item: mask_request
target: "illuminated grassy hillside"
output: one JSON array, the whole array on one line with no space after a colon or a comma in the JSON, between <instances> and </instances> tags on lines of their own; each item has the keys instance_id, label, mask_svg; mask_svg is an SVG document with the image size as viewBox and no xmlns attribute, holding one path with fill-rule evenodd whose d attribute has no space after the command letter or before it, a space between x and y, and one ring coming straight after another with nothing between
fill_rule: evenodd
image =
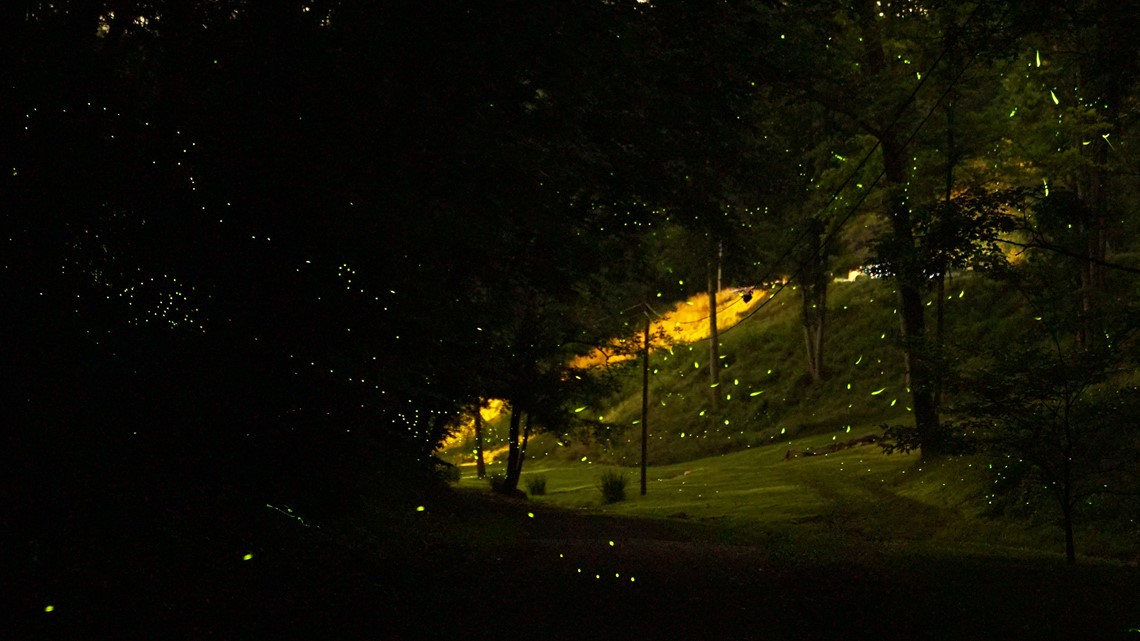
<instances>
[{"instance_id":1,"label":"illuminated grassy hillside","mask_svg":"<svg viewBox=\"0 0 1140 641\"><path fill-rule=\"evenodd\" d=\"M708 378L707 307L699 297L679 306L665 322L668 330L680 326L677 343L651 353L649 435L649 459L652 464L665 464L753 447L799 436L822 434L841 440L876 431L882 423L908 422L908 399L899 348L895 293L888 281L867 279L833 284L829 298L829 332L825 351L829 377L814 385L806 374L799 292L790 287L774 297L758 296L748 305L722 301L720 352L722 367L720 412L712 412ZM632 361L616 366L626 369L621 389L604 402L579 412L582 417L601 421L607 427L599 431L580 430L561 440L546 433L532 438L527 458L583 459L631 466L640 459L641 363ZM949 284L946 302L947 340L958 347L1003 340L1020 332L1025 318L1020 301L993 283L966 274ZM488 421L485 439L490 458L497 453L505 436L503 418L484 413ZM460 434L443 453L450 460L469 463L473 445L469 431Z\"/></svg>"}]
</instances>

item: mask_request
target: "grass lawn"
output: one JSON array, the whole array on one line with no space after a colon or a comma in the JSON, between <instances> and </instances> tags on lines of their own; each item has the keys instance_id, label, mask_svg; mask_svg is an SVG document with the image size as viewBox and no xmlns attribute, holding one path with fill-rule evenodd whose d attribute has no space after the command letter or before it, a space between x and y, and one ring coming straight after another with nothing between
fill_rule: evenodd
<instances>
[{"instance_id":1,"label":"grass lawn","mask_svg":"<svg viewBox=\"0 0 1140 641\"><path fill-rule=\"evenodd\" d=\"M639 498L634 470L630 470L630 499L603 507L595 484L603 468L585 463L537 466L525 473L546 475L548 495L527 500L504 499L486 491L486 484L465 475L457 487L378 493L362 513L331 520L305 519L239 496L203 496L189 503L169 504L145 520L109 505L86 523L81 537L61 531L58 540L41 540L31 554L9 554L13 587L0 604L7 613L4 639L586 639L777 639L1133 639L1140 624L1140 577L1134 564L1089 557L1068 567L1048 537L1031 529L988 524L972 514L966 485L953 485L954 464L920 470L915 457L887 457L869 446L785 462L786 450L830 444L827 435L682 464L651 468L649 495Z\"/></svg>"},{"instance_id":2,"label":"grass lawn","mask_svg":"<svg viewBox=\"0 0 1140 641\"><path fill-rule=\"evenodd\" d=\"M1128 639L1140 625L1140 575L1132 562L1085 556L1077 567L1066 566L1055 530L981 518L974 485L961 472L972 463L962 460L925 466L916 455L885 455L875 446L862 446L817 456L784 460L788 449L820 448L832 442L831 436L818 436L691 462L649 468L648 496L638 496L638 469L628 469L627 501L604 505L597 484L601 472L614 469L582 462L537 465L523 472L523 488L529 475L545 476L547 493L525 502L506 501L498 516L456 521L470 534L474 556L512 551L529 565L542 558L541 569L520 580L527 595L543 594L548 581L593 582L590 599L630 599L679 624L678 638L721 638L702 635L703 626L721 626L739 638ZM458 488L471 500L485 495L485 485L466 467ZM579 617L621 618L613 604L602 603ZM632 626L658 638L670 638L662 629L637 621ZM544 617L531 602L522 608L537 620ZM627 575L642 581L636 589L623 583Z\"/></svg>"},{"instance_id":3,"label":"grass lawn","mask_svg":"<svg viewBox=\"0 0 1140 641\"><path fill-rule=\"evenodd\" d=\"M796 542L811 540L814 547L823 538L860 544L889 541L892 546L915 546L1019 548L1019 553L1050 555L1056 550L1031 549L1049 544L1036 533L995 532L974 518L976 509L964 496L974 487L967 481L944 472L924 469L916 454L886 456L876 445L863 445L826 454L785 459L789 450L821 449L838 440L824 434L673 465L651 466L647 472L647 496L639 496L639 469L594 465L587 462L531 462L524 472L521 487L525 488L528 477L542 476L547 479L546 495L532 497L535 504L596 511L601 514L689 520L720 523L725 536L789 535L794 529ZM604 505L598 485L602 472L619 470L628 477L627 501ZM487 484L475 478L473 467L464 467L459 487L481 489ZM502 466L491 465L490 474Z\"/></svg>"}]
</instances>

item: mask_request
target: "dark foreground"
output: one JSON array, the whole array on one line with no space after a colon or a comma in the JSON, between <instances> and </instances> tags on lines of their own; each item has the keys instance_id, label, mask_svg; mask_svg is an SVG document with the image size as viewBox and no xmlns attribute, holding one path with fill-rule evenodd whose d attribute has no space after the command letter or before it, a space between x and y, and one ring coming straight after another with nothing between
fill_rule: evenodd
<instances>
[{"instance_id":1,"label":"dark foreground","mask_svg":"<svg viewBox=\"0 0 1140 641\"><path fill-rule=\"evenodd\" d=\"M552 510L537 505L466 494L438 493L375 507L371 516L350 522L307 524L267 505L220 497L153 509L107 510L58 527L55 536L5 531L4 574L4 639L772 639L1140 639L1140 574L1135 567L1089 564L1071 568L1051 559L1005 559L926 553L888 542L823 543L818 553L791 533L749 536L712 524L616 519Z\"/></svg>"}]
</instances>

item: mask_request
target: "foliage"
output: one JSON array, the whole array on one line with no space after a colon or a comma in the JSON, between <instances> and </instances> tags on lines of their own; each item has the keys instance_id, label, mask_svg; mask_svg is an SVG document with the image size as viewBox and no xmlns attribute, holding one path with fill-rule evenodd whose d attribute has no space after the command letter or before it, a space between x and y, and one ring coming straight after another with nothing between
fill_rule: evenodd
<instances>
[{"instance_id":1,"label":"foliage","mask_svg":"<svg viewBox=\"0 0 1140 641\"><path fill-rule=\"evenodd\" d=\"M461 477L461 473L459 467L449 462L433 457L432 461L435 467L436 473L441 480L449 482L458 482Z\"/></svg>"},{"instance_id":2,"label":"foliage","mask_svg":"<svg viewBox=\"0 0 1140 641\"><path fill-rule=\"evenodd\" d=\"M602 474L599 478L597 486L601 493L604 503L609 504L620 502L626 500L626 489L628 482L628 478L625 473L612 470L608 470Z\"/></svg>"},{"instance_id":3,"label":"foliage","mask_svg":"<svg viewBox=\"0 0 1140 641\"><path fill-rule=\"evenodd\" d=\"M539 496L546 494L547 477L543 475L527 475L526 480L527 494L534 496Z\"/></svg>"},{"instance_id":4,"label":"foliage","mask_svg":"<svg viewBox=\"0 0 1140 641\"><path fill-rule=\"evenodd\" d=\"M1137 493L1135 482L1140 466L1140 444L1135 435L1118 428L1140 415L1140 388L1113 382L1111 360L1096 350L1075 348L1059 351L1023 347L1009 349L961 371L955 385L960 394L955 409L968 418L963 421L963 434L1003 464L1008 458L1018 463L1006 477L1007 489L1052 497L1058 521L1066 533L1070 562L1074 557L1073 527L1086 505L1091 505L1099 494Z\"/></svg>"},{"instance_id":5,"label":"foliage","mask_svg":"<svg viewBox=\"0 0 1140 641\"><path fill-rule=\"evenodd\" d=\"M496 492L502 492L505 480L505 474L497 472L496 473L492 473L487 476L487 481L491 489Z\"/></svg>"},{"instance_id":6,"label":"foliage","mask_svg":"<svg viewBox=\"0 0 1140 641\"><path fill-rule=\"evenodd\" d=\"M929 283L951 270L976 269L980 271L1000 271L1008 265L1003 243L1006 234L1022 227L1018 216L1026 207L1031 191L1023 188L1012 188L993 192L971 187L947 201L939 201L915 213L915 233L919 243L918 253L911 255L895 246L895 240L885 238L879 242L874 260L877 274L888 276L914 269ZM900 264L906 260L917 260L916 266L908 267Z\"/></svg>"},{"instance_id":7,"label":"foliage","mask_svg":"<svg viewBox=\"0 0 1140 641\"><path fill-rule=\"evenodd\" d=\"M855 268L878 239L887 264L925 288L932 271L998 265L997 243L1043 248L1085 262L1079 270L1026 253L1024 274L1067 287L1034 315L1077 325L1115 350L1137 345L1125 322L1092 322L1136 300L1099 268L1113 250L1136 249L1134 152L1137 52L1133 3L1064 1L1034 12L1010 4L886 3L877 16L871 3L545 3L485 2L278 4L270 8L207 2L16 3L6 8L5 81L0 88L0 189L5 199L1 285L12 313L3 315L5 370L19 374L2 390L13 471L31 480L27 513L42 494L67 494L55 510L103 502L88 495L126 486L173 494L196 491L200 478L300 507L357 496L379 464L395 477L431 479L431 455L475 398L500 397L555 436L575 429L574 411L588 405L616 450L633 418L629 406L599 409L614 374L569 365L593 347L636 334L643 316L618 312L659 293L668 301L684 295L714 246L722 246L742 287L791 261L815 258L809 294L822 291L831 254ZM831 342L829 365L849 376L809 389L785 355L797 338L774 314L772 334L723 336L725 410L715 422L700 400L690 344L653 353L663 417L655 428L664 456L682 457L743 447L792 434L902 419L896 391L905 389L888 292L875 292L864 305L833 289L828 310L859 332ZM1010 230L1011 187L1041 189L1043 198ZM943 364L915 346L920 331L900 342L916 364ZM823 246L791 247L800 231L810 231ZM873 186L890 159L891 189ZM849 163L887 142L892 152ZM904 315L931 302L912 295Z\"/></svg>"},{"instance_id":8,"label":"foliage","mask_svg":"<svg viewBox=\"0 0 1140 641\"><path fill-rule=\"evenodd\" d=\"M878 446L887 454L919 452L923 447L932 447L944 455L953 456L972 454L980 448L976 442L964 436L961 427L952 421L945 421L938 430L922 436L911 426L896 424L883 424L878 427L883 434Z\"/></svg>"}]
</instances>

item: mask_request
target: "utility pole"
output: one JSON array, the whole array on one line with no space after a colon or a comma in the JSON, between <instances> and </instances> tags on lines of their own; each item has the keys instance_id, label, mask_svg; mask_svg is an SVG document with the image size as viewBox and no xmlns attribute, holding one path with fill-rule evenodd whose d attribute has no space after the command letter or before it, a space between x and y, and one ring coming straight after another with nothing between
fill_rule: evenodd
<instances>
[{"instance_id":1,"label":"utility pole","mask_svg":"<svg viewBox=\"0 0 1140 641\"><path fill-rule=\"evenodd\" d=\"M643 352L643 379L641 425L641 453L640 476L640 493L643 497L647 492L647 442L648 436L647 427L648 405L649 369L650 316L647 309L645 313L645 318Z\"/></svg>"},{"instance_id":2,"label":"utility pole","mask_svg":"<svg viewBox=\"0 0 1140 641\"><path fill-rule=\"evenodd\" d=\"M709 359L709 369L711 410L714 414L720 412L719 366L719 335L717 310L720 281L720 258L719 249L715 264L710 260L708 266L708 293L710 346Z\"/></svg>"}]
</instances>

